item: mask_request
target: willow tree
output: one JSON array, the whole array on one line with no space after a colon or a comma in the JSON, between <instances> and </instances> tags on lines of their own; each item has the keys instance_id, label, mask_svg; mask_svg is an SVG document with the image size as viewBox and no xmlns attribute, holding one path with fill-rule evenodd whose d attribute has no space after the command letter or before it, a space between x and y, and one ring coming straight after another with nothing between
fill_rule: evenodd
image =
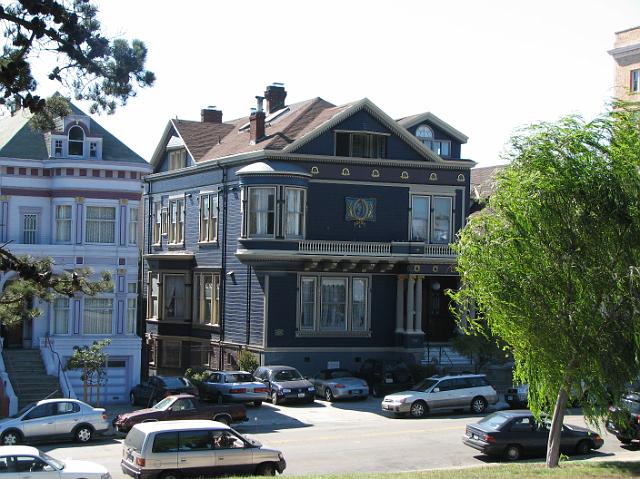
<instances>
[{"instance_id":1,"label":"willow tree","mask_svg":"<svg viewBox=\"0 0 640 479\"><path fill-rule=\"evenodd\" d=\"M640 339L639 315L640 251L640 150L639 114L627 106L615 109L588 123L578 117L567 117L555 123L535 124L512 138L508 156L511 162L497 178L496 188L485 209L472 217L460 234L456 248L462 287L454 296L462 314L471 303L481 313L471 320L471 328L486 328L506 342L515 357L515 379L529 384L529 403L535 414L552 413L546 461L549 468L558 466L560 433L568 398L580 401L587 421L594 423L606 413L607 405L621 395L626 382L637 376Z\"/></svg>"}]
</instances>

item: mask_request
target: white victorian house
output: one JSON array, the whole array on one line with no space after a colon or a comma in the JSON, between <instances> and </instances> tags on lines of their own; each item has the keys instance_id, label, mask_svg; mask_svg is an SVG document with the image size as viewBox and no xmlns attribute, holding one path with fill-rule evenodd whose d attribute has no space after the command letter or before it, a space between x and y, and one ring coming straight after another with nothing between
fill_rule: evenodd
<instances>
[{"instance_id":1,"label":"white victorian house","mask_svg":"<svg viewBox=\"0 0 640 479\"><path fill-rule=\"evenodd\" d=\"M109 355L106 384L100 389L101 404L127 401L130 388L139 382L141 341L137 333L138 267L142 220L141 205L141 177L150 171L148 163L80 110L72 105L72 114L58 121L56 131L43 133L30 126L30 114L21 110L0 121L0 244L5 244L14 254L53 258L56 272L87 267L93 269L96 279L104 269L112 273L114 290L92 298L79 294L72 298L60 297L49 303L37 304L43 313L33 320L25 319L21 327L2 330L5 363L14 350L39 350L46 369L50 375L57 375L61 394L82 396L82 384L78 372L58 372L58 364L64 365L76 346L89 345L96 340L111 338L111 343L106 350ZM12 273L0 274L0 291L12 280ZM13 380L13 387L19 400L23 401Z\"/></svg>"}]
</instances>

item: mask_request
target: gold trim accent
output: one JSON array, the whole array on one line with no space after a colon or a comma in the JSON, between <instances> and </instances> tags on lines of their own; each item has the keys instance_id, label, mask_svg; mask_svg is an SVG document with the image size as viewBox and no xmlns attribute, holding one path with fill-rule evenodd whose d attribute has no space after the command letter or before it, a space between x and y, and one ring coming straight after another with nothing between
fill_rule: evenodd
<instances>
[{"instance_id":1,"label":"gold trim accent","mask_svg":"<svg viewBox=\"0 0 640 479\"><path fill-rule=\"evenodd\" d=\"M8 201L10 197L9 195L0 195L0 201Z\"/></svg>"},{"instance_id":2,"label":"gold trim accent","mask_svg":"<svg viewBox=\"0 0 640 479\"><path fill-rule=\"evenodd\" d=\"M341 174L343 176L350 176L350 172L349 168L343 168Z\"/></svg>"},{"instance_id":3,"label":"gold trim accent","mask_svg":"<svg viewBox=\"0 0 640 479\"><path fill-rule=\"evenodd\" d=\"M465 175L463 174L459 174L457 178L457 181L460 182L464 182L465 180Z\"/></svg>"},{"instance_id":4,"label":"gold trim accent","mask_svg":"<svg viewBox=\"0 0 640 479\"><path fill-rule=\"evenodd\" d=\"M371 177L375 178L379 178L380 177L380 173L379 170L375 169L373 169L371 173Z\"/></svg>"},{"instance_id":5,"label":"gold trim accent","mask_svg":"<svg viewBox=\"0 0 640 479\"><path fill-rule=\"evenodd\" d=\"M80 196L76 197L75 196L75 201L78 203L84 203L85 199L84 197L78 197Z\"/></svg>"},{"instance_id":6,"label":"gold trim accent","mask_svg":"<svg viewBox=\"0 0 640 479\"><path fill-rule=\"evenodd\" d=\"M120 199L119 202L120 205L128 205L129 200L127 199Z\"/></svg>"},{"instance_id":7,"label":"gold trim accent","mask_svg":"<svg viewBox=\"0 0 640 479\"><path fill-rule=\"evenodd\" d=\"M439 267L438 265L434 265L432 268L432 272L436 273L439 272Z\"/></svg>"},{"instance_id":8,"label":"gold trim accent","mask_svg":"<svg viewBox=\"0 0 640 479\"><path fill-rule=\"evenodd\" d=\"M436 181L438 180L438 176L437 173L433 172L429 175L429 180L432 181Z\"/></svg>"},{"instance_id":9,"label":"gold trim accent","mask_svg":"<svg viewBox=\"0 0 640 479\"><path fill-rule=\"evenodd\" d=\"M312 166L310 172L312 175L316 175L319 174L319 170L317 166Z\"/></svg>"},{"instance_id":10,"label":"gold trim accent","mask_svg":"<svg viewBox=\"0 0 640 479\"><path fill-rule=\"evenodd\" d=\"M409 175L407 171L402 171L401 175L400 176L401 179L409 179Z\"/></svg>"}]
</instances>

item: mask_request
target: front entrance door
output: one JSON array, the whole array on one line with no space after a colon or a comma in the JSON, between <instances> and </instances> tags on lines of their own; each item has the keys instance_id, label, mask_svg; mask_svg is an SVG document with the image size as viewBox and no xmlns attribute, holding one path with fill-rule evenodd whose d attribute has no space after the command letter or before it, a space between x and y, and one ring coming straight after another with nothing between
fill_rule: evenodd
<instances>
[{"instance_id":1,"label":"front entrance door","mask_svg":"<svg viewBox=\"0 0 640 479\"><path fill-rule=\"evenodd\" d=\"M442 276L425 278L423 282L423 293L422 328L425 333L425 340L431 342L448 342L454 335L456 324L455 320L449 309L451 299L444 293L448 289L455 289L458 285L458 277L450 277Z\"/></svg>"},{"instance_id":2,"label":"front entrance door","mask_svg":"<svg viewBox=\"0 0 640 479\"><path fill-rule=\"evenodd\" d=\"M19 323L12 326L0 325L0 331L1 335L4 339L4 348L18 348L31 347L32 331L32 320L26 313L27 305L33 305L33 300L31 299L24 300L25 310ZM11 280L5 284L5 287L11 283Z\"/></svg>"}]
</instances>

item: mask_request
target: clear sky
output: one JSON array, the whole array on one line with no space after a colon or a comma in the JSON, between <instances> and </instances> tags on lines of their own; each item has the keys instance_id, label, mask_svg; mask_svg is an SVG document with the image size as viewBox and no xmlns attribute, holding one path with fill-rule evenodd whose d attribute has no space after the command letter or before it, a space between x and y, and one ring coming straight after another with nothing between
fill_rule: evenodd
<instances>
[{"instance_id":1,"label":"clear sky","mask_svg":"<svg viewBox=\"0 0 640 479\"><path fill-rule=\"evenodd\" d=\"M149 161L169 118L199 120L201 107L217 105L227 120L247 115L268 84L283 81L291 103L318 96L337 105L367 97L395 119L428 110L470 137L461 154L485 167L501 162L500 153L514 129L533 122L555 120L567 113L578 113L590 118L602 111L613 93L614 61L607 51L613 48L614 32L640 25L640 0L481 1L477 0L408 1L398 0L287 1L99 0L100 19L109 35L143 39L149 50L147 67L158 75L155 87L142 91L112 117L101 116L96 120ZM44 88L61 89L43 84Z\"/></svg>"}]
</instances>

